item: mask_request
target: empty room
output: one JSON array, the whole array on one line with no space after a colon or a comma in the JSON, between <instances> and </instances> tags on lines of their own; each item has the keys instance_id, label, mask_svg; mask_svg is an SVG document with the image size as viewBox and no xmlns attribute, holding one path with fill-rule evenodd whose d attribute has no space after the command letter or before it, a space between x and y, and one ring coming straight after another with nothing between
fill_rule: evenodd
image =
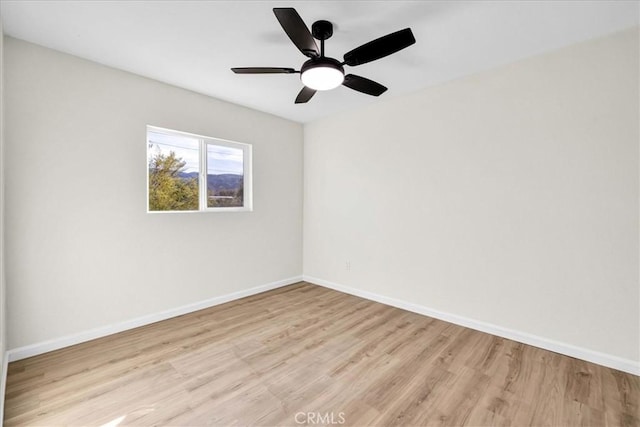
<instances>
[{"instance_id":1,"label":"empty room","mask_svg":"<svg viewBox=\"0 0 640 427\"><path fill-rule=\"evenodd\" d=\"M640 1L201 1L1 0L0 11L0 414L4 426L594 426L640 426Z\"/></svg>"}]
</instances>

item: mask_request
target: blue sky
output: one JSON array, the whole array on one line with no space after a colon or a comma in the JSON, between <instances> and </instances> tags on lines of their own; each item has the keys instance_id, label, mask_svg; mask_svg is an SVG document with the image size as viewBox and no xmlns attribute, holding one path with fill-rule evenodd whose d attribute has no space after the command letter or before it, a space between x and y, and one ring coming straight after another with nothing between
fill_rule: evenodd
<instances>
[{"instance_id":1,"label":"blue sky","mask_svg":"<svg viewBox=\"0 0 640 427\"><path fill-rule=\"evenodd\" d=\"M170 135L149 131L148 136L150 146L148 149L148 159L156 153L161 152L167 155L172 151L186 162L183 172L198 172L199 166L199 139L185 135ZM207 145L207 154L208 174L243 174L243 153L241 149L232 148L218 145Z\"/></svg>"}]
</instances>

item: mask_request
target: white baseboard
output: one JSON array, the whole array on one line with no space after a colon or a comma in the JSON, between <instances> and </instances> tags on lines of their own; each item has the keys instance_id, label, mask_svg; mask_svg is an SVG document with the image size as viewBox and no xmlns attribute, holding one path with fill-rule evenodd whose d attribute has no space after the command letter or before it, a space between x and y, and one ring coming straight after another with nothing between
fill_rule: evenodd
<instances>
[{"instance_id":1,"label":"white baseboard","mask_svg":"<svg viewBox=\"0 0 640 427\"><path fill-rule=\"evenodd\" d=\"M297 276L187 305L95 329L9 350L3 357L2 377L0 383L0 399L4 395L8 363L109 335L196 311L295 283L302 280L318 285L409 311L512 340L623 371L640 376L640 364L634 361L568 344L457 315L436 310L420 305L354 288L311 276ZM0 402L0 417L3 409L3 399Z\"/></svg>"},{"instance_id":2,"label":"white baseboard","mask_svg":"<svg viewBox=\"0 0 640 427\"><path fill-rule=\"evenodd\" d=\"M338 284L312 276L303 276L304 281L374 301L445 321L458 325L548 350L622 371L636 375L640 375L640 363L608 354L602 353L515 330L449 313L436 310L420 305Z\"/></svg>"},{"instance_id":3,"label":"white baseboard","mask_svg":"<svg viewBox=\"0 0 640 427\"><path fill-rule=\"evenodd\" d=\"M8 352L5 352L2 356L2 369L0 383L0 420L4 420L4 406L6 386L7 374L9 359Z\"/></svg>"},{"instance_id":4,"label":"white baseboard","mask_svg":"<svg viewBox=\"0 0 640 427\"><path fill-rule=\"evenodd\" d=\"M179 307L114 324L30 345L9 350L5 359L6 363L19 360L88 341L171 318L214 306L288 285L302 281L302 276L297 276L286 279L216 297Z\"/></svg>"}]
</instances>

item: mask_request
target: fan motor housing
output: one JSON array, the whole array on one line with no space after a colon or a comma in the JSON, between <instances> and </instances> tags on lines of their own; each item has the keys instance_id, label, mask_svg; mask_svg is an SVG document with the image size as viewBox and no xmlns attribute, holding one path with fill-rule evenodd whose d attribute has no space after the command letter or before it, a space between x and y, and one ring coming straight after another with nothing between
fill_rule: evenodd
<instances>
[{"instance_id":1,"label":"fan motor housing","mask_svg":"<svg viewBox=\"0 0 640 427\"><path fill-rule=\"evenodd\" d=\"M299 73L304 74L308 70L312 68L323 67L334 68L338 70L344 75L344 69L341 63L335 59L327 57L320 57L316 58L312 58L308 60L303 64Z\"/></svg>"}]
</instances>

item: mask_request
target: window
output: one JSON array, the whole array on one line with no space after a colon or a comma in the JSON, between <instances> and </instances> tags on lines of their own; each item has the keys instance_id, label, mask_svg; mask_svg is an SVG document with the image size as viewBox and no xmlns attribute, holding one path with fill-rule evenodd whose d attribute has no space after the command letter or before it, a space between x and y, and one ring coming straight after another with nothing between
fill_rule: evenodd
<instances>
[{"instance_id":1,"label":"window","mask_svg":"<svg viewBox=\"0 0 640 427\"><path fill-rule=\"evenodd\" d=\"M252 211L251 172L251 145L148 126L147 131L148 195L148 212L207 211Z\"/></svg>"}]
</instances>

